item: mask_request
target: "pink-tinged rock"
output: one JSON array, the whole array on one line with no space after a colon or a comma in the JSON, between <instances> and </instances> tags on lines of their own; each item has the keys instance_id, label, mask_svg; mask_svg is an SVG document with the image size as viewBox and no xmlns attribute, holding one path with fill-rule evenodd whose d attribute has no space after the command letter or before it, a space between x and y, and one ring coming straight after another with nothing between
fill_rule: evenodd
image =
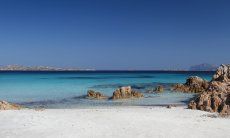
<instances>
[{"instance_id":1,"label":"pink-tinged rock","mask_svg":"<svg viewBox=\"0 0 230 138\"><path fill-rule=\"evenodd\" d=\"M20 105L9 103L5 101L0 101L0 110L18 110L22 108Z\"/></svg>"},{"instance_id":2,"label":"pink-tinged rock","mask_svg":"<svg viewBox=\"0 0 230 138\"><path fill-rule=\"evenodd\" d=\"M143 94L137 91L131 89L131 86L125 86L127 87L122 87L118 89L115 90L113 94L112 99L122 99L135 98L139 98L143 97Z\"/></svg>"},{"instance_id":3,"label":"pink-tinged rock","mask_svg":"<svg viewBox=\"0 0 230 138\"><path fill-rule=\"evenodd\" d=\"M187 79L185 84L177 84L172 87L172 90L175 91L190 93L190 92L193 93L199 93L205 91L208 87L209 85L207 81L197 76L193 76L191 77L190 77Z\"/></svg>"}]
</instances>

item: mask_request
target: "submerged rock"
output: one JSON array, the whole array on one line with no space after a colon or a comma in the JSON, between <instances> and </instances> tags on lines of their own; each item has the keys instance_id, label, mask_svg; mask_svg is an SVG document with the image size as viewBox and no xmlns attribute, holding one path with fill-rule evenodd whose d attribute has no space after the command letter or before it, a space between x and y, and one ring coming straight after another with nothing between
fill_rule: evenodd
<instances>
[{"instance_id":1,"label":"submerged rock","mask_svg":"<svg viewBox=\"0 0 230 138\"><path fill-rule=\"evenodd\" d=\"M22 108L20 105L9 103L5 101L0 101L0 110L18 110Z\"/></svg>"},{"instance_id":2,"label":"submerged rock","mask_svg":"<svg viewBox=\"0 0 230 138\"><path fill-rule=\"evenodd\" d=\"M126 86L128 87L122 87L118 89L115 90L113 94L112 99L123 99L134 98L138 98L143 97L143 94L137 91L133 90L132 90L131 86Z\"/></svg>"},{"instance_id":3,"label":"submerged rock","mask_svg":"<svg viewBox=\"0 0 230 138\"><path fill-rule=\"evenodd\" d=\"M207 81L197 76L194 76L190 77L187 79L185 84L177 84L172 87L172 90L175 91L185 92L189 93L187 92L195 93L199 93L204 91L208 88L209 84Z\"/></svg>"},{"instance_id":4,"label":"submerged rock","mask_svg":"<svg viewBox=\"0 0 230 138\"><path fill-rule=\"evenodd\" d=\"M156 87L152 89L149 89L145 92L148 93L160 93L164 91L164 89L163 85L160 85L156 86Z\"/></svg>"},{"instance_id":5,"label":"submerged rock","mask_svg":"<svg viewBox=\"0 0 230 138\"><path fill-rule=\"evenodd\" d=\"M145 93L154 93L154 89L149 89L145 91L147 92Z\"/></svg>"},{"instance_id":6,"label":"submerged rock","mask_svg":"<svg viewBox=\"0 0 230 138\"><path fill-rule=\"evenodd\" d=\"M102 93L94 91L95 90L88 90L87 95L88 98L95 99L107 99L108 97L103 95Z\"/></svg>"}]
</instances>

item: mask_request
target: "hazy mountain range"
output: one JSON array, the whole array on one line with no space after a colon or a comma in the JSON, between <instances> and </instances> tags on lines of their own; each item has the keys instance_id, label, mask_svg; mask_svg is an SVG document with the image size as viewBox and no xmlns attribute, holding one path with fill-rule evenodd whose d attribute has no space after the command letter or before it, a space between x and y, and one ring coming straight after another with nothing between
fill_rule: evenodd
<instances>
[{"instance_id":1,"label":"hazy mountain range","mask_svg":"<svg viewBox=\"0 0 230 138\"><path fill-rule=\"evenodd\" d=\"M73 68L60 68L56 67L44 66L30 66L14 65L9 65L5 66L0 66L0 71L80 71L91 70L95 70L93 69L89 69Z\"/></svg>"},{"instance_id":2,"label":"hazy mountain range","mask_svg":"<svg viewBox=\"0 0 230 138\"><path fill-rule=\"evenodd\" d=\"M215 71L217 68L217 66L215 65L204 63L203 64L195 65L190 67L189 70L190 71Z\"/></svg>"},{"instance_id":3,"label":"hazy mountain range","mask_svg":"<svg viewBox=\"0 0 230 138\"><path fill-rule=\"evenodd\" d=\"M0 71L93 71L96 69L89 69L73 68L62 68L46 66L30 66L14 65L8 65L6 66L0 66ZM215 71L217 68L217 66L205 63L203 64L195 65L190 67L188 70L184 69L175 69L177 70L173 69L168 69L165 71Z\"/></svg>"}]
</instances>

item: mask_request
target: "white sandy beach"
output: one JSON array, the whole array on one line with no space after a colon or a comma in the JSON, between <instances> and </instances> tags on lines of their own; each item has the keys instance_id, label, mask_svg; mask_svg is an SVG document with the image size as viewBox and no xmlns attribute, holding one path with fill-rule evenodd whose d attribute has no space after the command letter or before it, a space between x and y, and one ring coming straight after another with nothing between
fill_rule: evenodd
<instances>
[{"instance_id":1,"label":"white sandy beach","mask_svg":"<svg viewBox=\"0 0 230 138\"><path fill-rule=\"evenodd\" d=\"M55 138L60 137L69 137L71 138L76 137L81 138L87 137L92 138L112 137L116 138L139 137L187 137L203 137L224 138L230 137L230 118L217 118L209 117L215 115L210 113L194 110L190 110L179 107L169 109L162 107L112 107L114 108L96 109L49 109L42 111L28 110L30 109L15 111L0 111L0 138L11 137L32 138L51 137Z\"/></svg>"}]
</instances>

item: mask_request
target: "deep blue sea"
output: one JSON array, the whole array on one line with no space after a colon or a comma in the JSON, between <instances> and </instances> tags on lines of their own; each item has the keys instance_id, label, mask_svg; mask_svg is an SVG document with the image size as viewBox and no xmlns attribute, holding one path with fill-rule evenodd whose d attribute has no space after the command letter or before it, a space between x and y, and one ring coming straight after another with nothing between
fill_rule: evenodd
<instances>
[{"instance_id":1,"label":"deep blue sea","mask_svg":"<svg viewBox=\"0 0 230 138\"><path fill-rule=\"evenodd\" d=\"M170 91L170 86L175 83L184 83L189 76L200 76L209 81L214 72L178 72L156 71L79 71L77 72L0 72L0 100L4 100L21 104L30 107L60 108L78 108L104 106L139 106L146 105L144 106L175 104L186 104L187 101L195 95L191 94L187 94ZM113 91L120 86L126 86L129 85L133 88L144 93L145 97L140 99L118 100L92 100L84 98L84 97L89 89L99 91L108 96L112 96ZM165 92L158 94L150 94L144 92L155 87L160 84L166 88Z\"/></svg>"}]
</instances>

